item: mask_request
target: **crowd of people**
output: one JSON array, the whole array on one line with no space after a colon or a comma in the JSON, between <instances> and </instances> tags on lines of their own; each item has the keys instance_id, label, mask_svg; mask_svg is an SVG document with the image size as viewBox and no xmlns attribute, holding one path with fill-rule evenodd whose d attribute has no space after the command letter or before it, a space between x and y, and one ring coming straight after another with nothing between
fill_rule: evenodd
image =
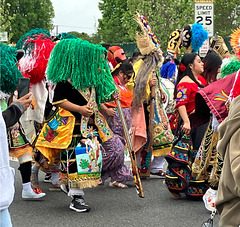
<instances>
[{"instance_id":1,"label":"crowd of people","mask_svg":"<svg viewBox=\"0 0 240 227\"><path fill-rule=\"evenodd\" d=\"M239 127L240 61L240 33L237 29L231 36L231 44L235 54L230 55L223 41L221 48L215 48L214 43L203 58L197 54L204 41L208 38L207 33L200 24L188 25L183 29L179 29L173 34L180 33L176 38L171 34L165 60L158 40L152 31L145 17L137 14L137 22L142 30L142 34L137 34L136 41L140 52L133 54L132 58L128 59L123 49L117 46L96 45L66 33L53 38L48 31L41 29L33 29L20 38L15 48L1 44L0 134L0 158L1 200L0 205L1 226L12 226L8 208L14 197L14 172L9 163L9 156L17 158L22 179L22 199L39 199L47 195L40 189L38 177L39 169L46 173L44 182L51 182L50 191L64 191L71 199L69 208L77 212L87 212L91 209L84 199L84 189L104 185L108 179L108 186L127 190L129 181L135 181L137 188L136 177L133 168L125 166L126 150L131 152L124 129L128 129L131 139L131 143L137 162L138 173L141 179L155 175L165 178L164 183L172 196L179 198L184 194L191 199L203 199L206 209L215 213L217 209L221 216L219 226L240 226L240 202ZM30 92L20 97L18 82L22 77L30 79ZM164 84L165 79L174 89L169 90ZM185 53L179 55L182 46ZM122 119L121 112L125 118L126 126Z\"/></svg>"}]
</instances>

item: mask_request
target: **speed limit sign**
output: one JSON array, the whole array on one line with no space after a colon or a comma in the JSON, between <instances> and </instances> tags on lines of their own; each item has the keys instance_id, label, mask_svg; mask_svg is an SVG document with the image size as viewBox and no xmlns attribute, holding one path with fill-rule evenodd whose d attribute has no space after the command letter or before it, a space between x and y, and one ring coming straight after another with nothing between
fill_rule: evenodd
<instances>
[{"instance_id":1,"label":"speed limit sign","mask_svg":"<svg viewBox=\"0 0 240 227\"><path fill-rule=\"evenodd\" d=\"M202 23L203 27L208 33L209 37L213 36L214 34L214 5L213 0L195 0L195 23Z\"/></svg>"}]
</instances>

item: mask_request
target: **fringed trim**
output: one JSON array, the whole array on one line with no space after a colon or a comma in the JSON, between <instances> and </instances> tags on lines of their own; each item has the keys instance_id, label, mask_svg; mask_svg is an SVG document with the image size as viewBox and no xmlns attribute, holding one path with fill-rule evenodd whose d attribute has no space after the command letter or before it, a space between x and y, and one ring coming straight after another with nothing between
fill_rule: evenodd
<instances>
[{"instance_id":1,"label":"fringed trim","mask_svg":"<svg viewBox=\"0 0 240 227\"><path fill-rule=\"evenodd\" d=\"M81 189L88 188L97 187L99 183L99 179L95 179L97 180L85 180L80 182L74 183L76 182L71 182L70 185L71 188L77 188Z\"/></svg>"},{"instance_id":2,"label":"fringed trim","mask_svg":"<svg viewBox=\"0 0 240 227\"><path fill-rule=\"evenodd\" d=\"M197 177L197 180L208 180L210 176L209 176L210 174L207 169L208 169L210 164L211 165L213 166L213 174L211 175L215 175L216 174L217 166L217 154L216 147L217 143L219 140L219 133L215 131L214 131L212 136L211 143L209 147L207 156L205 161L205 165L203 167Z\"/></svg>"},{"instance_id":3,"label":"fringed trim","mask_svg":"<svg viewBox=\"0 0 240 227\"><path fill-rule=\"evenodd\" d=\"M10 149L9 154L10 157L14 157L19 159L20 156L25 154L29 154L29 155L33 156L33 148L29 146L26 147L22 149Z\"/></svg>"},{"instance_id":4,"label":"fringed trim","mask_svg":"<svg viewBox=\"0 0 240 227\"><path fill-rule=\"evenodd\" d=\"M61 173L61 182L67 184L67 180L66 178L67 176L70 183L70 187L73 188L77 188L82 189L86 188L97 187L99 183L99 179L101 178L101 173L99 172L100 173L96 173L82 174L80 175L76 173L71 174L67 174Z\"/></svg>"}]
</instances>

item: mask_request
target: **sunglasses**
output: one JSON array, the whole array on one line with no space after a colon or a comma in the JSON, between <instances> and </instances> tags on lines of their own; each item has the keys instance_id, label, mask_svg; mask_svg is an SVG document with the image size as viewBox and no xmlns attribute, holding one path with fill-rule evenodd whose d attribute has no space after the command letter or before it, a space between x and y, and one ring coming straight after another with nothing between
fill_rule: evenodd
<instances>
[{"instance_id":1,"label":"sunglasses","mask_svg":"<svg viewBox=\"0 0 240 227\"><path fill-rule=\"evenodd\" d=\"M128 80L132 78L130 77L132 77L134 73L129 73L131 74L125 74L125 75Z\"/></svg>"}]
</instances>

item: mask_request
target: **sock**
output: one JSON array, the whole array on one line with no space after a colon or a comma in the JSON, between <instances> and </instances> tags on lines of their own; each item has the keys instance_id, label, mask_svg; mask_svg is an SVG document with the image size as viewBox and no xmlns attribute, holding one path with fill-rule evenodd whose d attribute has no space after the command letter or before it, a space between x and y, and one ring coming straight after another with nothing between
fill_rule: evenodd
<instances>
[{"instance_id":1,"label":"sock","mask_svg":"<svg viewBox=\"0 0 240 227\"><path fill-rule=\"evenodd\" d=\"M59 172L52 172L51 175L51 180L53 185L61 183L59 181Z\"/></svg>"},{"instance_id":2,"label":"sock","mask_svg":"<svg viewBox=\"0 0 240 227\"><path fill-rule=\"evenodd\" d=\"M28 162L27 162L20 164L19 168L18 168L20 171L22 178L22 182L23 184L26 183L30 182L31 172L31 161L30 161Z\"/></svg>"},{"instance_id":3,"label":"sock","mask_svg":"<svg viewBox=\"0 0 240 227\"><path fill-rule=\"evenodd\" d=\"M38 174L40 168L41 167L36 164L36 163L31 167L31 171L37 174Z\"/></svg>"},{"instance_id":4,"label":"sock","mask_svg":"<svg viewBox=\"0 0 240 227\"><path fill-rule=\"evenodd\" d=\"M24 183L22 184L23 188L24 191L31 192L32 190L31 186L31 182L27 182L29 183Z\"/></svg>"}]
</instances>

